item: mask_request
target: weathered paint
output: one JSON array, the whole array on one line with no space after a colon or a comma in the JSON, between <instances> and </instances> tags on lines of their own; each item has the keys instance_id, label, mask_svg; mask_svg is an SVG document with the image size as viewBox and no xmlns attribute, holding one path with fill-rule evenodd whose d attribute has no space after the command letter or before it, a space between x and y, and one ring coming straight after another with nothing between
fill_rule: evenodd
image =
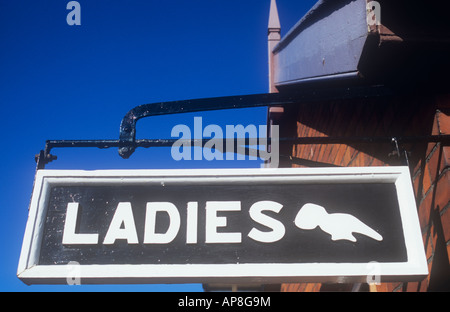
<instances>
[{"instance_id":1,"label":"weathered paint","mask_svg":"<svg viewBox=\"0 0 450 312\"><path fill-rule=\"evenodd\" d=\"M330 1L319 1L291 30L280 42L274 50L274 61L277 65L274 78L276 86L295 83L316 78L356 75L358 65L368 33L366 7L366 0L341 1L338 3Z\"/></svg>"}]
</instances>

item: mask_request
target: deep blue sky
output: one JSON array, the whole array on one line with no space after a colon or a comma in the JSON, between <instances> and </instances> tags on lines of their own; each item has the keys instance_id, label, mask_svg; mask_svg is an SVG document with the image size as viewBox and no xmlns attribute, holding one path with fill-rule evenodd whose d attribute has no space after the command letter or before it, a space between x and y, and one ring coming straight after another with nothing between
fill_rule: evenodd
<instances>
[{"instance_id":1,"label":"deep blue sky","mask_svg":"<svg viewBox=\"0 0 450 312\"><path fill-rule=\"evenodd\" d=\"M77 287L61 286L26 286L15 277L35 171L34 157L49 139L117 139L120 121L127 111L140 104L165 101L267 92L267 28L270 0L163 0L155 1L81 0L81 26L69 26L66 22L68 0L25 1L21 0L0 0L0 102L2 145L0 157L1 180L0 193L0 236L2 249L0 259L0 291L75 291L79 290L160 291L202 291L201 285L86 286ZM111 169L134 168L138 169L224 167L259 167L257 161L188 161L176 162L172 160L169 149L139 149L129 160L121 160L116 150L76 149L54 149L59 160L48 165L47 169ZM180 123L192 125L194 116L203 116L203 124L265 124L266 109L247 109L235 111L160 117L139 121L137 134L138 138L169 138L172 127ZM313 6L314 0L277 0L283 35Z\"/></svg>"}]
</instances>

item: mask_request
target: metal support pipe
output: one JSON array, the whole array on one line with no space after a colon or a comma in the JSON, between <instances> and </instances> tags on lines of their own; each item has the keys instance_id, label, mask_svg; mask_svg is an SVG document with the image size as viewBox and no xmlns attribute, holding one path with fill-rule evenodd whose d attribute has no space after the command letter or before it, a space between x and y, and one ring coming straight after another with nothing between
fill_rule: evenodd
<instances>
[{"instance_id":1,"label":"metal support pipe","mask_svg":"<svg viewBox=\"0 0 450 312\"><path fill-rule=\"evenodd\" d=\"M425 136L385 137L313 137L291 138L278 138L279 142L295 145L318 144L343 144L347 145L358 144L389 144L396 143L397 151L399 154L399 144L418 143L440 143L445 146L450 144L450 135L423 135ZM91 148L93 147L102 149L111 148L115 148L121 146L120 140L50 140L46 142L45 149L40 152L40 154L36 155L36 160L38 169L42 169L51 161L56 160L56 156L51 155L51 150L55 148ZM184 140L176 139L143 139L134 141L134 148L141 147L145 148L160 147L171 147L176 142L185 145L196 146L201 141L203 147L210 139L188 139ZM238 152L242 150L237 144L237 140L226 138L224 142L232 141L234 148L234 152ZM249 155L250 150L248 147L244 147L245 155ZM245 142L245 146L247 146L252 139L246 137ZM222 153L226 153L226 147L229 144L223 144L223 148ZM295 161L304 161L310 163L311 161L295 158ZM267 137L267 143L270 144L272 139ZM398 154L399 158L402 155Z\"/></svg>"},{"instance_id":2,"label":"metal support pipe","mask_svg":"<svg viewBox=\"0 0 450 312\"><path fill-rule=\"evenodd\" d=\"M56 159L51 153L52 148L75 148L88 147L105 148L118 147L120 156L124 158L129 158L137 147L170 147L176 142L182 143L177 139L152 139L136 140L136 124L139 119L152 116L183 113L229 109L286 106L304 103L311 103L338 99L342 100L358 98L368 98L388 96L394 94L393 90L381 85L373 86L358 86L323 89L316 89L309 87L299 87L295 92L283 93L273 93L222 97L166 102L147 104L135 107L127 113L121 122L119 140L50 140L46 142L45 149L36 155L37 169L43 169L46 164ZM450 135L439 135L433 136L426 135L422 136L396 137L323 137L279 138L279 142L295 145L302 144L364 144L368 143L389 144L395 143L400 144L424 142L440 142L445 145L450 144ZM200 140L186 140L181 142L186 145L195 145ZM244 147L245 153L249 154L251 149ZM233 143L234 151L238 151L237 144ZM202 139L202 147L209 140ZM271 144L271 138L267 138L267 144ZM244 145L248 145L248 139ZM226 152L225 146L222 152Z\"/></svg>"},{"instance_id":3,"label":"metal support pipe","mask_svg":"<svg viewBox=\"0 0 450 312\"><path fill-rule=\"evenodd\" d=\"M135 150L137 146L136 137L136 124L139 119L152 116L207 111L230 109L249 108L293 105L301 103L310 103L338 99L364 98L384 96L392 94L392 90L384 86L362 86L339 88L322 89L318 90L310 87L299 89L295 91L286 93L271 93L237 96L233 96L210 98L157 103L147 104L135 107L126 114L122 120L120 127L119 146L119 155L124 158L129 158Z\"/></svg>"}]
</instances>

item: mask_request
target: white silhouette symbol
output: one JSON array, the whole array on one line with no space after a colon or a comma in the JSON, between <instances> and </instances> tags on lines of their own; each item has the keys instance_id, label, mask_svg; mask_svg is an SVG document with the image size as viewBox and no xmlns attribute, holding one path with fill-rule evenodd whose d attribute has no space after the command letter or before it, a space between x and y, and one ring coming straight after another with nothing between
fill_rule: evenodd
<instances>
[{"instance_id":1,"label":"white silhouette symbol","mask_svg":"<svg viewBox=\"0 0 450 312\"><path fill-rule=\"evenodd\" d=\"M331 235L331 239L334 241L339 240L348 240L354 242L358 241L351 233L359 233L381 242L384 238L378 233L355 217L349 214L339 213L328 214L324 208L315 204L307 203L301 208L296 217L294 223L298 228L306 230L311 230L319 226L321 230Z\"/></svg>"}]
</instances>

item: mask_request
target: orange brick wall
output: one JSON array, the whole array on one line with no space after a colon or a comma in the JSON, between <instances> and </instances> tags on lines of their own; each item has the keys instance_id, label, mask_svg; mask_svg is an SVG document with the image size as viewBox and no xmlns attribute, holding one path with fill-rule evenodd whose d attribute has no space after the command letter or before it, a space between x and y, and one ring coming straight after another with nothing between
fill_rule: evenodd
<instances>
[{"instance_id":1,"label":"orange brick wall","mask_svg":"<svg viewBox=\"0 0 450 312\"><path fill-rule=\"evenodd\" d=\"M346 137L358 136L383 137L450 134L450 95L441 96L411 95L377 99L345 100L314 104L306 103L300 104L293 109L287 109L278 121L280 128L280 136L291 137L331 136ZM434 143L416 143L402 146L409 154L409 161L423 237L430 273L426 279L420 282L382 284L377 287L378 291L410 291L449 290L450 264L450 202L450 147ZM319 145L285 145L280 146L280 153L294 157L342 166L386 166L403 164L404 158L397 155L393 144L361 144L347 145L341 144ZM317 291L333 289L332 285L316 284L282 284L281 291ZM279 165L285 167L294 166L291 161L281 161ZM336 286L341 290L350 290L349 286Z\"/></svg>"}]
</instances>

